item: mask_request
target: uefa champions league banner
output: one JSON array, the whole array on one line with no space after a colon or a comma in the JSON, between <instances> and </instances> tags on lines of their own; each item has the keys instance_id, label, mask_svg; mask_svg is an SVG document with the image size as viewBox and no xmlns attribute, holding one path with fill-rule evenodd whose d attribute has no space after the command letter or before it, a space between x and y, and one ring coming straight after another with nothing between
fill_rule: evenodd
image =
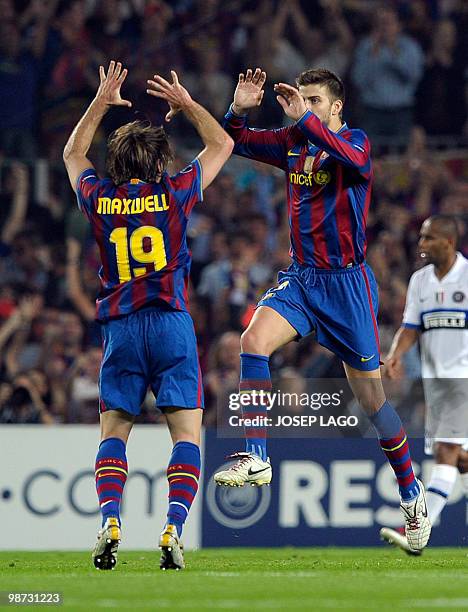
<instances>
[{"instance_id":1,"label":"uefa champions league banner","mask_svg":"<svg viewBox=\"0 0 468 612\"><path fill-rule=\"evenodd\" d=\"M203 546L312 546L316 545L371 546L378 544L378 531L382 525L399 526L401 522L396 485L392 473L374 439L273 439L268 443L274 471L272 487L225 488L214 485L212 475L225 464L224 455L242 448L242 441L234 439L218 439L215 431L205 431L202 453L203 482L184 531L184 544L188 549ZM94 459L99 439L99 431L97 426L7 426L0 427L0 443L2 466L0 477L0 516L2 523L1 550L91 550L100 521L94 485ZM164 426L136 426L128 444L129 476L125 490L122 514L124 531L122 549L156 549L158 531L164 523L167 500L166 466L171 449L169 434ZM458 483L438 525L434 527L430 545L467 545L468 516L465 498ZM412 440L412 454L416 467L426 480L433 462L423 454L423 440Z\"/></svg>"},{"instance_id":2,"label":"uefa champions league banner","mask_svg":"<svg viewBox=\"0 0 468 612\"><path fill-rule=\"evenodd\" d=\"M100 526L100 516L94 484L94 461L99 441L99 426L84 426L7 425L0 427L0 452L2 468L0 475L0 510L1 526L0 549L7 550L91 550L94 545L97 531ZM156 549L159 533L164 523L167 509L167 490L166 469L172 446L166 426L136 426L131 434L127 450L129 469L122 510L123 532L122 549ZM189 520L184 531L184 544L188 549L200 546L201 520L201 494L192 507Z\"/></svg>"},{"instance_id":3,"label":"uefa champions league banner","mask_svg":"<svg viewBox=\"0 0 468 612\"><path fill-rule=\"evenodd\" d=\"M236 450L243 450L243 440L218 438L215 430L206 430L205 435L205 449L202 547L233 546L375 546L379 544L379 529L383 526L398 527L402 525L402 516L398 504L398 491L393 473L375 439L271 439L268 446L273 468L273 479L270 487L221 487L214 484L212 475L229 464L223 457ZM433 528L430 545L464 546L468 544L468 507L459 481L438 523ZM427 482L433 464L432 459L424 454L424 441L419 438L411 441L411 452L416 471Z\"/></svg>"}]
</instances>

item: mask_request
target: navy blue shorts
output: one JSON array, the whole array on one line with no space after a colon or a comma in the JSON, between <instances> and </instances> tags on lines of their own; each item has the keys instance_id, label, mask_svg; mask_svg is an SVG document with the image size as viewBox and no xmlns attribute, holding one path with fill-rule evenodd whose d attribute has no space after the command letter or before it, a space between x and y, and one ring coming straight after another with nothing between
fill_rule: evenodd
<instances>
[{"instance_id":1,"label":"navy blue shorts","mask_svg":"<svg viewBox=\"0 0 468 612\"><path fill-rule=\"evenodd\" d=\"M358 370L367 371L378 369L380 362L380 349L377 324L378 300L377 285L372 271L366 263L338 270L319 269L294 263L285 271L278 272L278 285L268 290L259 301L258 306L266 306L275 310L293 326L301 338L315 331L318 342L338 356L345 363Z\"/></svg>"},{"instance_id":2,"label":"navy blue shorts","mask_svg":"<svg viewBox=\"0 0 468 612\"><path fill-rule=\"evenodd\" d=\"M149 307L102 324L103 352L99 383L101 412L111 409L121 409L133 415L138 415L149 386L155 395L157 408L177 407L190 409L204 407L201 373L199 365L195 332L192 319L187 312L155 307Z\"/></svg>"}]
</instances>

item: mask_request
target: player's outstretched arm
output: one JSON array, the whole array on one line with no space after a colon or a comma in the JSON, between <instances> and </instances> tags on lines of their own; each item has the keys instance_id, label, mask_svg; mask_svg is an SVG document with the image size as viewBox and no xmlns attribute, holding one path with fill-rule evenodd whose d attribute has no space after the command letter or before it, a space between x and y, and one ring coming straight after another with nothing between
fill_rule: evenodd
<instances>
[{"instance_id":1,"label":"player's outstretched arm","mask_svg":"<svg viewBox=\"0 0 468 612\"><path fill-rule=\"evenodd\" d=\"M217 175L231 154L234 142L221 126L207 110L192 99L189 93L180 83L176 71L171 71L173 82L169 82L159 75L154 75L154 80L148 80L149 87L146 92L153 96L161 98L167 101L171 109L165 118L168 122L177 112L182 111L198 132L205 146L203 150L198 156L203 172L202 189L208 187Z\"/></svg>"},{"instance_id":2,"label":"player's outstretched arm","mask_svg":"<svg viewBox=\"0 0 468 612\"><path fill-rule=\"evenodd\" d=\"M88 168L92 168L94 164L86 157L99 124L109 108L114 105L131 107L131 102L122 98L120 92L121 87L127 75L127 69L123 69L120 62L111 61L106 74L103 66L99 67L100 84L94 99L76 126L69 138L64 149L63 158L72 187L76 192L76 182L81 173Z\"/></svg>"},{"instance_id":3,"label":"player's outstretched arm","mask_svg":"<svg viewBox=\"0 0 468 612\"><path fill-rule=\"evenodd\" d=\"M270 129L260 129L250 128L247 124L247 114L250 109L260 105L263 98L266 79L266 73L259 68L253 70L249 68L245 73L240 73L238 83L234 95L234 99L223 121L222 125L235 142L234 153L241 156L269 164L282 169L287 169L287 147L293 145L288 138L290 128Z\"/></svg>"}]
</instances>

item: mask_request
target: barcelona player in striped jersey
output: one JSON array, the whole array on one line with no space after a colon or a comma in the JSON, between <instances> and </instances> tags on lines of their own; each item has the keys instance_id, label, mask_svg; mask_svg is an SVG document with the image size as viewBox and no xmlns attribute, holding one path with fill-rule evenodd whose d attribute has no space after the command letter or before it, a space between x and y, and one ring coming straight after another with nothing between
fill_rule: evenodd
<instances>
[{"instance_id":1,"label":"barcelona player in striped jersey","mask_svg":"<svg viewBox=\"0 0 468 612\"><path fill-rule=\"evenodd\" d=\"M342 81L327 69L307 70L297 78L297 87L282 83L274 85L278 101L293 124L280 129L260 130L249 127L247 121L248 110L261 104L266 74L258 68L240 74L232 105L225 117L224 126L235 142L234 153L278 167L285 172L292 264L288 269L279 273L277 286L270 289L261 299L250 324L241 339L241 369L240 392L247 394L271 389L269 357L276 350L291 341L315 331L317 341L341 358L351 389L376 430L382 448L397 477L408 542L417 551L427 544L430 532L423 486L414 476L406 435L399 417L384 395L380 372L378 330L376 320L378 303L376 281L366 261L366 221L371 197L372 171L369 140L363 131L349 128L341 117L345 96ZM265 429L246 427L246 452L233 454L236 461L231 467L215 474L215 482L225 485L269 484L273 472L267 455ZM255 396L249 404L245 400L247 417L266 416L266 406Z\"/></svg>"},{"instance_id":2,"label":"barcelona player in striped jersey","mask_svg":"<svg viewBox=\"0 0 468 612\"><path fill-rule=\"evenodd\" d=\"M127 74L120 63L111 61L107 72L100 67L100 83L96 96L73 131L64 149L64 162L81 210L90 222L102 261L100 273L102 290L97 300L97 319L102 323L103 353L99 384L100 399L101 442L96 459L96 486L102 517L102 525L93 554L94 565L99 569L112 569L116 563L121 534L119 508L127 475L126 442L149 385L155 394L158 407L164 411L174 446L168 467L169 501L166 524L160 537L161 569L182 569L184 564L180 535L197 490L200 470L200 433L203 403L202 389L193 323L188 311L187 290L190 256L186 242L186 227L192 207L203 198L203 191L213 180L231 154L233 142L212 116L192 98L172 71L172 84L156 74L148 83L147 93L169 102L168 121L181 110L198 132L205 147L189 166L174 176L169 176L166 167L172 156L165 129L134 121L118 128L109 138L107 161L108 178L100 179L87 154L98 126L111 106L132 106L120 93Z\"/></svg>"}]
</instances>

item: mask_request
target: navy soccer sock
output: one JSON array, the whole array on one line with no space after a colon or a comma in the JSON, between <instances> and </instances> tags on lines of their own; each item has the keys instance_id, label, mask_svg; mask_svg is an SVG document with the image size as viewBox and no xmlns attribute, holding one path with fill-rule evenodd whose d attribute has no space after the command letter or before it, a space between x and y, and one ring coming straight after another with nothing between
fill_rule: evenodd
<instances>
[{"instance_id":1,"label":"navy soccer sock","mask_svg":"<svg viewBox=\"0 0 468 612\"><path fill-rule=\"evenodd\" d=\"M120 525L120 505L123 491L128 473L128 469L126 457L126 446L122 439L116 438L109 438L102 441L96 458L95 469L95 473L96 489L99 501L102 517L102 526L108 517L117 517Z\"/></svg>"},{"instance_id":2,"label":"navy soccer sock","mask_svg":"<svg viewBox=\"0 0 468 612\"><path fill-rule=\"evenodd\" d=\"M253 401L242 409L244 419L253 419L256 417L261 417L265 418L267 415L267 395L271 390L272 386L269 367L269 357L264 355L260 355L245 353L241 353L241 367L239 391L240 395L243 396L250 393ZM255 454L260 457L263 461L267 461L267 451L266 426L245 426L246 448L246 452ZM259 394L262 390L266 394Z\"/></svg>"},{"instance_id":3,"label":"navy soccer sock","mask_svg":"<svg viewBox=\"0 0 468 612\"><path fill-rule=\"evenodd\" d=\"M174 445L167 470L167 477L169 485L169 505L167 515L167 523L175 525L180 536L185 522L198 489L198 483L200 472L201 463L200 450L198 446L193 443L185 441L180 441Z\"/></svg>"},{"instance_id":4,"label":"navy soccer sock","mask_svg":"<svg viewBox=\"0 0 468 612\"><path fill-rule=\"evenodd\" d=\"M406 434L399 416L395 410L387 400L375 415L369 418L378 434L380 445L388 460L394 472L397 479L401 498L404 501L409 501L418 495L420 490L413 471L409 447Z\"/></svg>"}]
</instances>

